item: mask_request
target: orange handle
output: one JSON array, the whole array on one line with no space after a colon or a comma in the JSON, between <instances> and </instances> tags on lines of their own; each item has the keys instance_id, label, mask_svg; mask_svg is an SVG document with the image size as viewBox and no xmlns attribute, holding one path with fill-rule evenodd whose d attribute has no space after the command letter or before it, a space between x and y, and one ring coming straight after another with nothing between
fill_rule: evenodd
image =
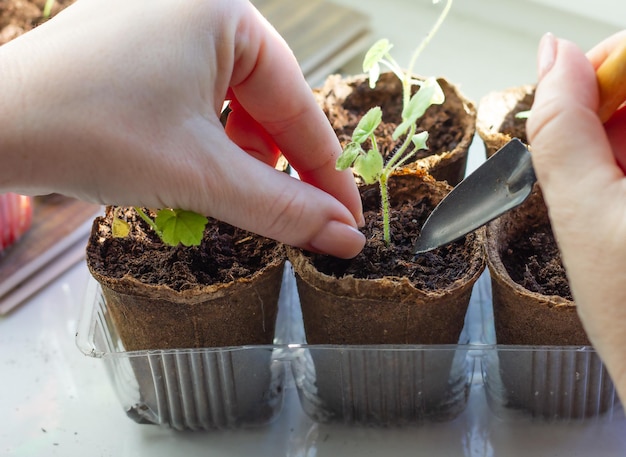
<instances>
[{"instance_id":1,"label":"orange handle","mask_svg":"<svg viewBox=\"0 0 626 457\"><path fill-rule=\"evenodd\" d=\"M600 66L596 73L599 87L600 103L598 114L603 123L607 121L612 115L626 100L626 40L623 40L613 51Z\"/></svg>"}]
</instances>

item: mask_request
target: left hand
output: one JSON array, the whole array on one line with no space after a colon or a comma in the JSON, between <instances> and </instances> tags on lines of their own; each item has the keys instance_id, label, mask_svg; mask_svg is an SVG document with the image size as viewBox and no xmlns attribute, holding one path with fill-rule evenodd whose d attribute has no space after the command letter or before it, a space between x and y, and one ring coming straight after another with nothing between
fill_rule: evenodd
<instances>
[{"instance_id":1,"label":"left hand","mask_svg":"<svg viewBox=\"0 0 626 457\"><path fill-rule=\"evenodd\" d=\"M327 119L319 109L295 59L284 41L247 0L190 0L182 3L169 0L80 0L49 21L0 48L0 90L4 96L0 111L0 151L3 163L12 163L11 169L0 167L0 189L32 194L56 192L104 204L186 208L292 245L345 257L355 256L366 241L357 228L363 221L361 202L351 171L336 172L335 161L342 149ZM225 132L218 119L222 105L229 93L236 99L236 108ZM299 173L302 182L272 168L280 150Z\"/></svg>"}]
</instances>

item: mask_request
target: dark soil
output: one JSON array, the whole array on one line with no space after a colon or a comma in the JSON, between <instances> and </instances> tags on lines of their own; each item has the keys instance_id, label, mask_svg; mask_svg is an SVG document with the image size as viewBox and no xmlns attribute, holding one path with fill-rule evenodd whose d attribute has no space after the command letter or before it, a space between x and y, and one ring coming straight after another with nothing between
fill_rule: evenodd
<instances>
[{"instance_id":1,"label":"dark soil","mask_svg":"<svg viewBox=\"0 0 626 457\"><path fill-rule=\"evenodd\" d=\"M46 0L0 0L0 45L1 45L13 39L34 28L46 20L42 15ZM51 11L51 17L63 9L75 2L75 0L56 0Z\"/></svg>"},{"instance_id":2,"label":"dark soil","mask_svg":"<svg viewBox=\"0 0 626 457\"><path fill-rule=\"evenodd\" d=\"M378 146L385 157L390 156L400 145L402 140L392 141L392 133L401 122L402 102L402 85L395 75L386 73L382 75L374 91L369 86L369 81L365 79L349 84L352 92L343 99L342 94L324 93L325 99L322 107L338 137L342 146L350 142L354 129L363 115L372 107L380 106L383 113L383 121L375 132L378 139ZM431 106L418 122L416 134L425 131L429 132L428 149L418 152L414 160L431 155L453 150L462 139L464 131L463 127L456 122L457 115L448 111L446 104ZM371 148L368 140L363 147ZM413 93L419 89L415 85Z\"/></svg>"},{"instance_id":3,"label":"dark soil","mask_svg":"<svg viewBox=\"0 0 626 457\"><path fill-rule=\"evenodd\" d=\"M545 295L557 295L569 300L573 300L566 273L561 257L550 223L546 218L545 222L539 225L533 224L511 241L508 248L502 255L502 261L509 274L514 281L531 291ZM523 96L504 118L498 130L511 136L516 137L528 144L526 132L526 119L519 119L514 116L521 111L530 110L534 101L534 91Z\"/></svg>"},{"instance_id":4,"label":"dark soil","mask_svg":"<svg viewBox=\"0 0 626 457\"><path fill-rule=\"evenodd\" d=\"M502 255L502 260L509 274L514 281L529 290L545 295L556 295L573 301L573 299L559 250L549 222L537 227L532 227L519 234L517 238L512 239L508 248Z\"/></svg>"},{"instance_id":5,"label":"dark soil","mask_svg":"<svg viewBox=\"0 0 626 457\"><path fill-rule=\"evenodd\" d=\"M509 111L502 121L501 125L497 129L497 131L507 134L513 138L517 138L526 144L528 144L528 140L526 134L526 123L527 119L523 118L516 118L517 114L524 111L530 110L534 101L534 91L533 93L527 94L521 99L518 102L512 111Z\"/></svg>"},{"instance_id":6,"label":"dark soil","mask_svg":"<svg viewBox=\"0 0 626 457\"><path fill-rule=\"evenodd\" d=\"M354 259L344 260L322 255L313 255L313 263L318 270L328 275L338 277L349 275L363 279L374 279L386 276L407 277L416 288L423 290L431 290L444 289L467 272L469 265L467 260L471 257L471 244L465 241L475 235L471 234L453 243L415 257L413 253L414 244L426 219L436 205L426 197L418 201L411 201L392 206L391 221L391 247L385 244L382 231L382 215L379 206L380 195L377 187L368 187L366 192L362 192L366 225L362 230L367 240L364 250Z\"/></svg>"},{"instance_id":7,"label":"dark soil","mask_svg":"<svg viewBox=\"0 0 626 457\"><path fill-rule=\"evenodd\" d=\"M207 226L201 245L195 247L165 246L151 228L131 209L125 208L123 212L124 219L131 223L132 229L130 235L125 238L115 238L108 236L111 231L111 217L95 219L90 242L89 258L92 266L102 274L119 279L128 273L144 283L166 285L175 290L180 291L200 285L208 285L248 277L271 261L277 245L275 241L255 235L222 222L212 219Z\"/></svg>"}]
</instances>

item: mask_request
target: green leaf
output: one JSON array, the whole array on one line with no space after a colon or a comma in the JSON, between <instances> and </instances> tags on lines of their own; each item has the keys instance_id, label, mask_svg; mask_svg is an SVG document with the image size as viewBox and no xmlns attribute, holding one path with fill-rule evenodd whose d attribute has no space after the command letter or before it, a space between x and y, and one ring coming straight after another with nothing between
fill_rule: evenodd
<instances>
[{"instance_id":1,"label":"green leaf","mask_svg":"<svg viewBox=\"0 0 626 457\"><path fill-rule=\"evenodd\" d=\"M380 74L380 63L389 52L393 46L387 39L380 39L369 48L364 58L363 65L363 71L369 74L369 82L370 88L374 88Z\"/></svg>"},{"instance_id":2,"label":"green leaf","mask_svg":"<svg viewBox=\"0 0 626 457\"><path fill-rule=\"evenodd\" d=\"M423 132L413 135L412 139L411 139L416 149L417 150L428 149L428 146L426 145L429 135L428 131L423 131Z\"/></svg>"},{"instance_id":3,"label":"green leaf","mask_svg":"<svg viewBox=\"0 0 626 457\"><path fill-rule=\"evenodd\" d=\"M382 121L382 111L380 107L373 107L361 118L353 133L352 138L353 142L360 144L364 143L370 136Z\"/></svg>"},{"instance_id":4,"label":"green leaf","mask_svg":"<svg viewBox=\"0 0 626 457\"><path fill-rule=\"evenodd\" d=\"M366 184L372 184L377 182L382 173L384 164L382 155L378 151L370 150L364 155L362 154L357 157L354 164L354 171L363 178Z\"/></svg>"},{"instance_id":5,"label":"green leaf","mask_svg":"<svg viewBox=\"0 0 626 457\"><path fill-rule=\"evenodd\" d=\"M412 119L416 120L421 117L430 106L436 104L442 104L445 100L445 96L439 84L436 79L431 77L425 80L418 91L412 96L408 104L404 107L402 115L403 119Z\"/></svg>"},{"instance_id":6,"label":"green leaf","mask_svg":"<svg viewBox=\"0 0 626 457\"><path fill-rule=\"evenodd\" d=\"M430 106L436 104L442 104L445 100L445 96L439 84L436 79L431 77L425 80L418 91L412 96L408 104L404 107L402 115L403 122L399 125L393 133L392 137L395 141L408 130L410 126L415 124L419 118L423 115Z\"/></svg>"},{"instance_id":7,"label":"green leaf","mask_svg":"<svg viewBox=\"0 0 626 457\"><path fill-rule=\"evenodd\" d=\"M180 209L160 209L154 221L160 231L163 242L171 246L175 246L181 243L185 246L194 246L200 244L203 236L204 229L208 222L207 218L194 212Z\"/></svg>"},{"instance_id":8,"label":"green leaf","mask_svg":"<svg viewBox=\"0 0 626 457\"><path fill-rule=\"evenodd\" d=\"M375 65L379 63L392 48L393 46L388 39L383 38L374 43L368 50L364 58L363 65L363 71L367 72Z\"/></svg>"},{"instance_id":9,"label":"green leaf","mask_svg":"<svg viewBox=\"0 0 626 457\"><path fill-rule=\"evenodd\" d=\"M353 142L349 142L345 147L341 155L337 159L335 168L339 171L342 171L350 167L351 167L358 155L364 152L360 144Z\"/></svg>"},{"instance_id":10,"label":"green leaf","mask_svg":"<svg viewBox=\"0 0 626 457\"><path fill-rule=\"evenodd\" d=\"M531 114L531 110L524 110L526 111L521 111L517 113L516 112L515 118L518 119L527 119L529 118Z\"/></svg>"},{"instance_id":11,"label":"green leaf","mask_svg":"<svg viewBox=\"0 0 626 457\"><path fill-rule=\"evenodd\" d=\"M112 236L115 238L125 238L129 235L130 231L130 224L126 221L114 215L112 222Z\"/></svg>"},{"instance_id":12,"label":"green leaf","mask_svg":"<svg viewBox=\"0 0 626 457\"><path fill-rule=\"evenodd\" d=\"M392 140L396 140L401 136L406 133L406 132L415 121L410 120L412 119L407 119L397 126L392 135Z\"/></svg>"}]
</instances>

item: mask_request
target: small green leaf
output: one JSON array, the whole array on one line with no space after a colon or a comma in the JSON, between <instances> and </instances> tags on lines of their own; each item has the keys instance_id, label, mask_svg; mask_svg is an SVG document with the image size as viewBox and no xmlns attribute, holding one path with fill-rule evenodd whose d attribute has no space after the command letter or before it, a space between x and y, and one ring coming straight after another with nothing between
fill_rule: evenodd
<instances>
[{"instance_id":1,"label":"small green leaf","mask_svg":"<svg viewBox=\"0 0 626 457\"><path fill-rule=\"evenodd\" d=\"M207 218L194 212L180 209L160 209L154 221L160 231L163 242L174 247L180 243L186 246L200 245L203 235L204 229L208 222Z\"/></svg>"},{"instance_id":2,"label":"small green leaf","mask_svg":"<svg viewBox=\"0 0 626 457\"><path fill-rule=\"evenodd\" d=\"M426 145L429 135L428 131L423 131L423 132L413 135L412 139L411 139L416 149L417 150L428 149L428 146Z\"/></svg>"},{"instance_id":3,"label":"small green leaf","mask_svg":"<svg viewBox=\"0 0 626 457\"><path fill-rule=\"evenodd\" d=\"M515 118L518 119L527 119L529 118L531 114L531 110L527 110L525 111L521 111L517 113L516 112Z\"/></svg>"},{"instance_id":4,"label":"small green leaf","mask_svg":"<svg viewBox=\"0 0 626 457\"><path fill-rule=\"evenodd\" d=\"M443 91L436 78L432 77L428 77L424 82L422 89L425 85L430 94L430 100L432 105L442 105L445 101L445 95Z\"/></svg>"},{"instance_id":5,"label":"small green leaf","mask_svg":"<svg viewBox=\"0 0 626 457\"><path fill-rule=\"evenodd\" d=\"M382 121L382 111L380 107L373 107L361 118L353 133L352 138L353 142L360 144L364 143L370 136Z\"/></svg>"},{"instance_id":6,"label":"small green leaf","mask_svg":"<svg viewBox=\"0 0 626 457\"><path fill-rule=\"evenodd\" d=\"M374 43L368 50L364 58L363 65L363 71L368 72L374 65L378 64L393 47L393 46L388 39L383 38Z\"/></svg>"},{"instance_id":7,"label":"small green leaf","mask_svg":"<svg viewBox=\"0 0 626 457\"><path fill-rule=\"evenodd\" d=\"M114 215L112 222L112 236L115 238L125 238L129 235L130 231L130 224L126 221Z\"/></svg>"},{"instance_id":8,"label":"small green leaf","mask_svg":"<svg viewBox=\"0 0 626 457\"><path fill-rule=\"evenodd\" d=\"M370 150L364 155L362 154L357 157L354 164L354 171L363 178L366 184L372 184L377 182L382 173L384 164L382 155L378 152L374 150Z\"/></svg>"},{"instance_id":9,"label":"small green leaf","mask_svg":"<svg viewBox=\"0 0 626 457\"><path fill-rule=\"evenodd\" d=\"M393 46L387 39L381 39L372 45L366 53L363 63L363 71L369 74L369 82L370 88L374 88L380 74L380 63L389 52Z\"/></svg>"},{"instance_id":10,"label":"small green leaf","mask_svg":"<svg viewBox=\"0 0 626 457\"><path fill-rule=\"evenodd\" d=\"M430 106L436 104L442 104L445 100L445 96L439 84L436 79L431 77L427 79L422 83L420 88L411 98L406 107L404 107L402 115L403 119L411 118L416 120L423 115Z\"/></svg>"},{"instance_id":11,"label":"small green leaf","mask_svg":"<svg viewBox=\"0 0 626 457\"><path fill-rule=\"evenodd\" d=\"M404 107L402 115L403 121L396 129L393 133L392 137L395 141L408 130L410 126L415 124L419 118L423 115L430 106L436 104L442 104L445 100L445 96L439 84L435 78L428 78L423 83L420 88L411 98L408 104Z\"/></svg>"},{"instance_id":12,"label":"small green leaf","mask_svg":"<svg viewBox=\"0 0 626 457\"><path fill-rule=\"evenodd\" d=\"M360 144L353 142L349 142L345 147L342 153L338 158L336 162L336 170L341 171L351 167L358 155L364 152Z\"/></svg>"}]
</instances>

